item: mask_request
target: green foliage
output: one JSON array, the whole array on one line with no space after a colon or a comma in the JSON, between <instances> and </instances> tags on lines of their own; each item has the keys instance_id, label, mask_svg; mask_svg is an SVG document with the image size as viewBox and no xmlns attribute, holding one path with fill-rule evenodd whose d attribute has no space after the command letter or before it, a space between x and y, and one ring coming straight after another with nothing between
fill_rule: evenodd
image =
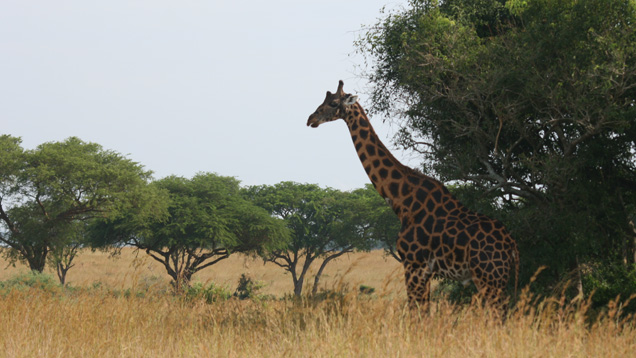
<instances>
[{"instance_id":1,"label":"green foliage","mask_svg":"<svg viewBox=\"0 0 636 358\"><path fill-rule=\"evenodd\" d=\"M410 8L387 14L357 42L359 50L368 56L372 67L369 75L375 87L372 93L373 112L394 116L401 127L398 137L399 144L422 153L423 169L447 181L471 184L471 190L463 192L467 206L496 217L505 223L519 244L522 274L526 279L541 266L549 266L538 283L548 290L580 265L604 265L612 267L624 262L634 264L636 248L632 227L636 200L636 26L636 2L620 0L539 0L517 1L453 0L441 1L410 1Z\"/></svg>"},{"instance_id":2,"label":"green foliage","mask_svg":"<svg viewBox=\"0 0 636 358\"><path fill-rule=\"evenodd\" d=\"M172 176L153 182L150 186L165 199L166 216L141 215L136 209L116 220L101 222L94 227L94 236L102 238L100 244L119 245L128 244L144 250L154 259L162 263L173 280L175 290L180 291L188 286L193 274L226 258L233 252L264 253L285 246L289 233L282 220L271 217L267 211L253 204L242 196L238 180L232 177L219 176L212 173L200 173L190 179Z\"/></svg>"},{"instance_id":3,"label":"green foliage","mask_svg":"<svg viewBox=\"0 0 636 358\"><path fill-rule=\"evenodd\" d=\"M0 172L0 183L3 183L0 187L0 194L2 198L18 188L14 187L14 186L17 175L24 168L25 154L21 146L21 139L7 135L0 135L0 168L3 168Z\"/></svg>"},{"instance_id":4,"label":"green foliage","mask_svg":"<svg viewBox=\"0 0 636 358\"><path fill-rule=\"evenodd\" d=\"M19 138L3 135L0 139L0 208L0 242L9 248L6 252L7 258L26 262L32 270L43 271L50 251L55 255L54 264L65 261L70 265L70 261L66 259L72 251L65 250L69 245L78 247L86 244L86 237L83 233L86 224L98 218L115 217L121 212L143 201L142 194L150 177L150 172L144 171L143 167L113 151L105 150L98 144L84 142L77 138L71 137L62 142L43 143L33 150L22 150Z\"/></svg>"},{"instance_id":5,"label":"green foliage","mask_svg":"<svg viewBox=\"0 0 636 358\"><path fill-rule=\"evenodd\" d=\"M244 199L240 194L239 181L232 177L225 177L210 173L200 173L189 180L184 178L170 177L152 183L169 193L169 216L166 222L160 222L152 224L152 233L146 233L144 246L161 247L182 246L192 248L222 249L226 252L268 251L285 243L286 231L282 222L270 217L267 212Z\"/></svg>"},{"instance_id":6,"label":"green foliage","mask_svg":"<svg viewBox=\"0 0 636 358\"><path fill-rule=\"evenodd\" d=\"M465 305L470 304L472 299L477 292L476 288L473 284L465 286L460 282L457 281L444 279L440 281L431 294L433 300L440 300L445 299L452 303Z\"/></svg>"},{"instance_id":7,"label":"green foliage","mask_svg":"<svg viewBox=\"0 0 636 358\"><path fill-rule=\"evenodd\" d=\"M236 290L233 295L235 297L242 300L247 299L256 299L261 297L258 291L265 287L265 286L262 282L253 280L252 278L245 274L241 274L238 283Z\"/></svg>"},{"instance_id":8,"label":"green foliage","mask_svg":"<svg viewBox=\"0 0 636 358\"><path fill-rule=\"evenodd\" d=\"M367 241L367 245L372 245L374 248L381 247L391 256L399 261L400 260L395 250L395 244L401 225L397 217L392 209L378 193L376 189L370 184L366 184L364 188L357 189L351 192L351 200L347 210L357 217L355 221L359 223L359 227L364 231L362 235L372 239Z\"/></svg>"},{"instance_id":9,"label":"green foliage","mask_svg":"<svg viewBox=\"0 0 636 358\"><path fill-rule=\"evenodd\" d=\"M332 238L329 234L334 228L327 224L334 222L335 217L339 212L339 208L336 208L338 191L331 189L323 189L314 184L301 184L290 182L284 182L271 186L264 185L247 188L244 193L247 198L266 210L273 216L283 220L292 233L292 240L289 244L295 247L305 247L311 250L325 245ZM343 238L342 234L337 238Z\"/></svg>"},{"instance_id":10,"label":"green foliage","mask_svg":"<svg viewBox=\"0 0 636 358\"><path fill-rule=\"evenodd\" d=\"M601 307L606 305L609 301L614 300L618 297L620 301L625 301L631 298L631 300L627 306L623 308L625 312L632 313L636 312L636 265L627 266L618 264L604 266L599 265L591 269L589 273L583 275L583 283L584 291L592 294L591 300L596 308Z\"/></svg>"},{"instance_id":11,"label":"green foliage","mask_svg":"<svg viewBox=\"0 0 636 358\"><path fill-rule=\"evenodd\" d=\"M209 304L215 302L224 301L230 299L232 296L231 292L225 288L211 283L207 286L199 282L195 282L188 287L185 291L185 297L190 300L203 300Z\"/></svg>"},{"instance_id":12,"label":"green foliage","mask_svg":"<svg viewBox=\"0 0 636 358\"><path fill-rule=\"evenodd\" d=\"M519 16L525 11L528 6L528 0L510 0L506 1L505 6L510 13L511 14L515 16Z\"/></svg>"},{"instance_id":13,"label":"green foliage","mask_svg":"<svg viewBox=\"0 0 636 358\"><path fill-rule=\"evenodd\" d=\"M272 186L264 185L247 188L244 193L245 197L265 209L273 216L284 220L291 233L291 238L287 245L263 255L264 259L275 263L291 273L295 295L300 296L302 292L305 278L311 264L318 259L323 259L314 280L311 294L316 294L320 277L326 265L332 260L354 250L368 250L377 246L382 236L391 231L391 224L386 222L396 223L395 215L391 212L387 220L385 202L378 206L379 195L366 188L352 192L343 192L329 188L322 188L314 184L302 184L291 182L282 182ZM383 222L376 225L374 219L382 217Z\"/></svg>"},{"instance_id":14,"label":"green foliage","mask_svg":"<svg viewBox=\"0 0 636 358\"><path fill-rule=\"evenodd\" d=\"M51 275L35 271L31 271L19 274L5 281L0 281L0 292L8 292L12 290L23 290L34 289L56 294L62 292L62 286L58 283L55 280Z\"/></svg>"}]
</instances>

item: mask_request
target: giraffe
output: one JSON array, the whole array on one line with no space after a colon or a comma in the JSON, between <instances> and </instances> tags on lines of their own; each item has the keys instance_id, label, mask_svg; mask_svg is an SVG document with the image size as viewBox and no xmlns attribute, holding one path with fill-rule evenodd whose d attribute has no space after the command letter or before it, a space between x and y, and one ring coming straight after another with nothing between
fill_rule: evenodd
<instances>
[{"instance_id":1,"label":"giraffe","mask_svg":"<svg viewBox=\"0 0 636 358\"><path fill-rule=\"evenodd\" d=\"M374 187L392 208L402 224L396 243L398 253L403 263L408 300L411 307L427 306L430 296L430 279L434 276L457 280L466 285L473 281L485 302L504 306L503 293L514 265L515 277L518 278L519 255L516 244L502 223L486 216L473 212L460 203L441 182L400 163L383 144L375 132L363 108L357 101L358 97L344 92L341 80L336 93L327 92L325 100L308 119L307 125L315 128L324 123L342 119L346 122L357 154Z\"/></svg>"}]
</instances>

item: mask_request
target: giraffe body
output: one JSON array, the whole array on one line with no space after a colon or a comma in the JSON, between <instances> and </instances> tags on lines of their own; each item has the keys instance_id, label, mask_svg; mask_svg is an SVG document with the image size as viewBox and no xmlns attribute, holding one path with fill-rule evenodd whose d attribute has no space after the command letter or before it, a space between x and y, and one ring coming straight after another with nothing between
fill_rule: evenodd
<instances>
[{"instance_id":1,"label":"giraffe body","mask_svg":"<svg viewBox=\"0 0 636 358\"><path fill-rule=\"evenodd\" d=\"M517 276L519 256L516 244L503 225L498 221L471 211L454 198L441 182L401 164L388 150L377 136L356 96L344 93L342 80L335 95L328 91L323 104L308 118L307 126L317 127L323 123L343 118L349 129L356 151L365 170L375 188L396 213L402 224L396 245L405 269L405 279L409 301L412 305L427 303L430 295L430 279L435 276L457 280L466 285L472 281L486 300L500 304L513 267Z\"/></svg>"}]
</instances>

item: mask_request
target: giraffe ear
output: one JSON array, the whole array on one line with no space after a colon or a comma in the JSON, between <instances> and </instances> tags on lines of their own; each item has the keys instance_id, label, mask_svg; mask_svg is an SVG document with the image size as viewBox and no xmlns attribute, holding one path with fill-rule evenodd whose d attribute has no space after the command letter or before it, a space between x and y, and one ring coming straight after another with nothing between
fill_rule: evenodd
<instances>
[{"instance_id":1,"label":"giraffe ear","mask_svg":"<svg viewBox=\"0 0 636 358\"><path fill-rule=\"evenodd\" d=\"M348 95L345 99L343 103L343 104L348 106L351 105L352 105L357 102L358 98L358 96L352 95Z\"/></svg>"}]
</instances>

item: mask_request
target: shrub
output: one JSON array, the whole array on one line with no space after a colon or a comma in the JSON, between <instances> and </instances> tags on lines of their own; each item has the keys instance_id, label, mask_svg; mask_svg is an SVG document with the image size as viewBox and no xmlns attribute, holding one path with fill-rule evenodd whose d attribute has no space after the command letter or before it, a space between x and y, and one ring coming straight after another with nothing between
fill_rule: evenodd
<instances>
[{"instance_id":1,"label":"shrub","mask_svg":"<svg viewBox=\"0 0 636 358\"><path fill-rule=\"evenodd\" d=\"M375 288L365 285L360 285L359 290L360 294L369 295L373 294L375 292Z\"/></svg>"},{"instance_id":2,"label":"shrub","mask_svg":"<svg viewBox=\"0 0 636 358\"><path fill-rule=\"evenodd\" d=\"M185 297L190 300L203 299L207 304L219 301L223 301L228 299L233 295L225 288L211 283L207 286L199 282L195 282L189 287L187 289L185 293Z\"/></svg>"},{"instance_id":3,"label":"shrub","mask_svg":"<svg viewBox=\"0 0 636 358\"><path fill-rule=\"evenodd\" d=\"M610 301L615 300L620 294L620 300L627 300L632 295L636 295L636 265L629 265L616 264L612 265L598 265L583 277L583 286L586 294L590 292L593 305L596 308L607 305ZM632 313L636 312L636 300L632 300L627 306L623 308L626 312Z\"/></svg>"},{"instance_id":4,"label":"shrub","mask_svg":"<svg viewBox=\"0 0 636 358\"><path fill-rule=\"evenodd\" d=\"M233 296L242 300L244 299L263 298L257 292L265 286L262 282L253 280L253 279L245 274L242 274L238 282L237 288Z\"/></svg>"},{"instance_id":5,"label":"shrub","mask_svg":"<svg viewBox=\"0 0 636 358\"><path fill-rule=\"evenodd\" d=\"M440 281L436 288L432 291L431 295L433 299L438 299L445 298L450 302L456 304L469 304L473 296L477 291L474 285L465 286L461 283L456 281L444 279Z\"/></svg>"},{"instance_id":6,"label":"shrub","mask_svg":"<svg viewBox=\"0 0 636 358\"><path fill-rule=\"evenodd\" d=\"M5 281L0 281L0 290L7 292L15 289L19 290L36 289L52 293L58 293L62 290L62 286L57 281L54 277L48 274L35 271L28 272L19 274Z\"/></svg>"}]
</instances>

